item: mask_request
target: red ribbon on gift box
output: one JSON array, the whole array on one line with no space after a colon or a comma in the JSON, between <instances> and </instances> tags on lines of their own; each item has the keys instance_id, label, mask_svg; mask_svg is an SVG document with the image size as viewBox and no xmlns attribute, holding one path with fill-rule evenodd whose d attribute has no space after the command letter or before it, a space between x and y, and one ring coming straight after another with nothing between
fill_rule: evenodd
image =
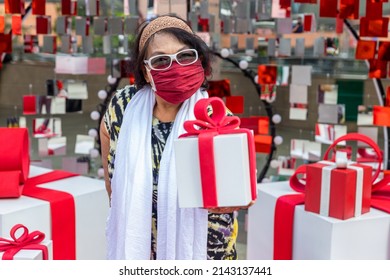
<instances>
[{"instance_id":1,"label":"red ribbon on gift box","mask_svg":"<svg viewBox=\"0 0 390 280\"><path fill-rule=\"evenodd\" d=\"M305 194L305 185L299 181L298 174L302 174L306 173L306 166L304 165L298 167L295 173L290 179L290 186L298 193L291 195L285 195L278 198L275 208L274 223L274 259L279 260L292 260L293 236L293 227L295 206L304 204ZM390 180L390 176L385 174L384 179L372 185L371 207L390 213L390 190L389 186ZM373 140L364 135L356 133L350 133L339 138L329 147L324 156L325 161L327 159L329 154L336 146L339 142L351 140L361 141L371 146L377 154L379 165L373 177L372 183L376 180L381 170L382 156L379 148Z\"/></svg>"},{"instance_id":2,"label":"red ribbon on gift box","mask_svg":"<svg viewBox=\"0 0 390 280\"><path fill-rule=\"evenodd\" d=\"M0 198L16 198L21 196L24 184L28 177L30 164L29 149L28 132L26 128L0 128Z\"/></svg>"},{"instance_id":3,"label":"red ribbon on gift box","mask_svg":"<svg viewBox=\"0 0 390 280\"><path fill-rule=\"evenodd\" d=\"M194 113L196 120L189 120L184 123L184 129L188 132L179 137L198 136L199 154L203 200L204 207L209 208L218 207L218 199L217 195L213 138L218 135L224 134L243 133L247 135L248 142L250 177L252 200L256 200L256 160L253 133L247 129L239 129L240 119L235 116L226 116L226 108L222 100L216 97L205 99L201 99L195 104ZM208 110L210 107L212 110L212 116L209 115Z\"/></svg>"},{"instance_id":4,"label":"red ribbon on gift box","mask_svg":"<svg viewBox=\"0 0 390 280\"><path fill-rule=\"evenodd\" d=\"M50 203L51 219L51 231L53 243L53 260L76 260L76 245L75 212L75 205L73 196L71 194L61 191L39 187L37 185L51 182L79 175L77 174L58 170L29 178L25 184L23 195L47 201Z\"/></svg>"},{"instance_id":5,"label":"red ribbon on gift box","mask_svg":"<svg viewBox=\"0 0 390 280\"><path fill-rule=\"evenodd\" d=\"M11 229L10 233L11 239L0 238L0 252L4 252L2 259L5 260L13 260L14 256L21 250L41 250L43 255L43 260L48 260L48 250L45 245L39 244L45 239L45 234L39 231L34 231L30 233L25 225L17 224ZM16 233L19 229L23 229L23 233L18 237L16 237Z\"/></svg>"}]
</instances>

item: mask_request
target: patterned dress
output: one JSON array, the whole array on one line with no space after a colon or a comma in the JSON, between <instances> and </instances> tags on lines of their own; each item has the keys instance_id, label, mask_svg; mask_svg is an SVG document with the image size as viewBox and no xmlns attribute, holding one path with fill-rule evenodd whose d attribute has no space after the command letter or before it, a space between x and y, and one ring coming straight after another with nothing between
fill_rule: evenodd
<instances>
[{"instance_id":1,"label":"patterned dress","mask_svg":"<svg viewBox=\"0 0 390 280\"><path fill-rule=\"evenodd\" d=\"M225 214L217 214L209 213L208 218L208 238L207 255L208 259L217 260L237 259L237 255L235 247L238 229L238 223L233 213ZM153 117L151 134L152 144L153 184L152 225L151 248L151 259L156 259L157 241L157 193L158 177L161 157L168 137L173 126L173 122L160 122L157 118ZM108 174L111 181L114 170L114 160L117 142L124 113L126 107L136 92L136 88L132 86L128 86L120 90L113 96L111 101L104 116L104 122L110 137L110 146L108 158Z\"/></svg>"}]
</instances>

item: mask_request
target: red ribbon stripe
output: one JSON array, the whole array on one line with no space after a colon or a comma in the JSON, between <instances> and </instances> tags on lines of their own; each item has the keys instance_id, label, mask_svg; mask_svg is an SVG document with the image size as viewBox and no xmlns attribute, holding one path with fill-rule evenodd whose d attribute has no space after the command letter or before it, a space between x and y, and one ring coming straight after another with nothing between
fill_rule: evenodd
<instances>
[{"instance_id":1,"label":"red ribbon stripe","mask_svg":"<svg viewBox=\"0 0 390 280\"><path fill-rule=\"evenodd\" d=\"M49 189L42 187L38 187L38 185L47 183L79 175L77 174L57 170L30 178L26 181L23 195L47 201L50 203L51 217L51 229L53 244L53 260L76 260L76 250L75 205L74 198L71 194L61 191Z\"/></svg>"}]
</instances>

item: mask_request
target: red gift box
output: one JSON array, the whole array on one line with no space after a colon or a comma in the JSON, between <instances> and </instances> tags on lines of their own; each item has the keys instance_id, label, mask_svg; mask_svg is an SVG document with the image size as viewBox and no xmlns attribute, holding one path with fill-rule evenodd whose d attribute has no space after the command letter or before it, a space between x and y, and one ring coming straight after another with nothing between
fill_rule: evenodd
<instances>
[{"instance_id":1,"label":"red gift box","mask_svg":"<svg viewBox=\"0 0 390 280\"><path fill-rule=\"evenodd\" d=\"M337 16L336 19L336 33L338 34L342 34L344 29L344 20L341 18Z\"/></svg>"},{"instance_id":2,"label":"red gift box","mask_svg":"<svg viewBox=\"0 0 390 280\"><path fill-rule=\"evenodd\" d=\"M360 37L387 37L388 35L388 30L389 18L373 19L371 19L367 17L362 17L360 20Z\"/></svg>"},{"instance_id":3,"label":"red gift box","mask_svg":"<svg viewBox=\"0 0 390 280\"><path fill-rule=\"evenodd\" d=\"M5 25L5 20L4 16L0 16L0 33L4 33Z\"/></svg>"},{"instance_id":4,"label":"red gift box","mask_svg":"<svg viewBox=\"0 0 390 280\"><path fill-rule=\"evenodd\" d=\"M71 0L61 0L61 11L62 15L71 15Z\"/></svg>"},{"instance_id":5,"label":"red gift box","mask_svg":"<svg viewBox=\"0 0 390 280\"><path fill-rule=\"evenodd\" d=\"M374 59L376 51L376 46L377 42L372 40L358 40L356 50L355 58L358 59Z\"/></svg>"},{"instance_id":6,"label":"red gift box","mask_svg":"<svg viewBox=\"0 0 390 280\"><path fill-rule=\"evenodd\" d=\"M277 84L276 83L277 77L277 66L275 65L258 65L258 84L263 85Z\"/></svg>"},{"instance_id":7,"label":"red gift box","mask_svg":"<svg viewBox=\"0 0 390 280\"><path fill-rule=\"evenodd\" d=\"M343 19L358 19L359 17L359 0L340 0L340 10L339 17Z\"/></svg>"},{"instance_id":8,"label":"red gift box","mask_svg":"<svg viewBox=\"0 0 390 280\"><path fill-rule=\"evenodd\" d=\"M378 60L390 61L390 42L381 42L379 43L378 54Z\"/></svg>"},{"instance_id":9,"label":"red gift box","mask_svg":"<svg viewBox=\"0 0 390 280\"><path fill-rule=\"evenodd\" d=\"M256 153L263 153L268 154L271 152L272 142L272 136L268 135L254 135L255 149Z\"/></svg>"},{"instance_id":10,"label":"red gift box","mask_svg":"<svg viewBox=\"0 0 390 280\"><path fill-rule=\"evenodd\" d=\"M382 18L383 10L383 3L376 3L368 1L367 0L366 7L366 18L371 19L378 19Z\"/></svg>"},{"instance_id":11,"label":"red gift box","mask_svg":"<svg viewBox=\"0 0 390 280\"><path fill-rule=\"evenodd\" d=\"M6 0L4 1L5 7L5 13L8 14L23 14L25 13L24 0Z\"/></svg>"},{"instance_id":12,"label":"red gift box","mask_svg":"<svg viewBox=\"0 0 390 280\"><path fill-rule=\"evenodd\" d=\"M36 30L37 34L50 34L51 32L51 16L37 16L36 19Z\"/></svg>"},{"instance_id":13,"label":"red gift box","mask_svg":"<svg viewBox=\"0 0 390 280\"><path fill-rule=\"evenodd\" d=\"M36 35L24 35L24 52L27 53L36 53L39 51L38 42L38 36Z\"/></svg>"},{"instance_id":14,"label":"red gift box","mask_svg":"<svg viewBox=\"0 0 390 280\"><path fill-rule=\"evenodd\" d=\"M390 126L390 107L386 107L375 105L373 107L373 125L380 126Z\"/></svg>"},{"instance_id":15,"label":"red gift box","mask_svg":"<svg viewBox=\"0 0 390 280\"><path fill-rule=\"evenodd\" d=\"M242 114L244 111L244 96L227 96L226 99L226 107L233 113L238 114Z\"/></svg>"},{"instance_id":16,"label":"red gift box","mask_svg":"<svg viewBox=\"0 0 390 280\"><path fill-rule=\"evenodd\" d=\"M77 3L79 2L72 0L61 0L61 14L64 15L73 15L73 16L77 15ZM98 16L98 11L97 14Z\"/></svg>"},{"instance_id":17,"label":"red gift box","mask_svg":"<svg viewBox=\"0 0 390 280\"><path fill-rule=\"evenodd\" d=\"M336 162L325 161L321 161L317 163L306 166L306 173L305 210L327 216L344 220L350 218L369 212L370 207L371 189L371 179L372 167L367 165L357 164L350 164L345 168L338 168Z\"/></svg>"},{"instance_id":18,"label":"red gift box","mask_svg":"<svg viewBox=\"0 0 390 280\"><path fill-rule=\"evenodd\" d=\"M387 72L388 62L386 61L375 59L370 59L369 62L369 73L368 77L371 78L378 78L376 79L386 78L387 74Z\"/></svg>"},{"instance_id":19,"label":"red gift box","mask_svg":"<svg viewBox=\"0 0 390 280\"><path fill-rule=\"evenodd\" d=\"M267 117L259 117L258 125L258 129L257 133L262 134L269 134L269 118Z\"/></svg>"},{"instance_id":20,"label":"red gift box","mask_svg":"<svg viewBox=\"0 0 390 280\"><path fill-rule=\"evenodd\" d=\"M330 17L334 18L337 16L338 10L337 12L338 6L338 0L322 0L320 1L319 16L322 17Z\"/></svg>"},{"instance_id":21,"label":"red gift box","mask_svg":"<svg viewBox=\"0 0 390 280\"><path fill-rule=\"evenodd\" d=\"M26 115L31 115L36 114L36 96L34 95L27 95L23 96L23 114Z\"/></svg>"},{"instance_id":22,"label":"red gift box","mask_svg":"<svg viewBox=\"0 0 390 280\"><path fill-rule=\"evenodd\" d=\"M0 33L0 53L12 53L12 35L11 33L7 34L4 34Z\"/></svg>"},{"instance_id":23,"label":"red gift box","mask_svg":"<svg viewBox=\"0 0 390 280\"><path fill-rule=\"evenodd\" d=\"M12 18L12 34L15 35L21 35L22 33L22 17L19 15L13 15Z\"/></svg>"},{"instance_id":24,"label":"red gift box","mask_svg":"<svg viewBox=\"0 0 390 280\"><path fill-rule=\"evenodd\" d=\"M257 134L259 129L259 123L260 117L250 116L252 117L241 117L240 120L240 128L244 128L252 130L255 133L253 134Z\"/></svg>"},{"instance_id":25,"label":"red gift box","mask_svg":"<svg viewBox=\"0 0 390 280\"><path fill-rule=\"evenodd\" d=\"M304 15L304 31L306 31L311 32L312 30L313 15Z\"/></svg>"},{"instance_id":26,"label":"red gift box","mask_svg":"<svg viewBox=\"0 0 390 280\"><path fill-rule=\"evenodd\" d=\"M230 83L231 82L227 79L223 79L225 80L209 81L209 87L208 89L209 97L218 97L222 98L224 97L231 96Z\"/></svg>"},{"instance_id":27,"label":"red gift box","mask_svg":"<svg viewBox=\"0 0 390 280\"><path fill-rule=\"evenodd\" d=\"M32 14L35 15L45 15L46 13L46 0L32 0Z\"/></svg>"}]
</instances>

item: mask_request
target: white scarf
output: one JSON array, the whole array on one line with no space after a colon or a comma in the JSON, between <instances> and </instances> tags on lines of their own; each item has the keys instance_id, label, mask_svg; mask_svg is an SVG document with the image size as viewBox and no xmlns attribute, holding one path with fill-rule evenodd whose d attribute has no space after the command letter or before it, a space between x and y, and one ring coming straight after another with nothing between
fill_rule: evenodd
<instances>
[{"instance_id":1,"label":"white scarf","mask_svg":"<svg viewBox=\"0 0 390 280\"><path fill-rule=\"evenodd\" d=\"M153 108L155 104L155 96L150 86L145 86L133 97L125 110L117 145L115 160L115 167L111 184L112 189L110 213L107 222L106 232L108 244L108 259L150 260L151 252L152 193L153 189L151 144L152 122ZM198 90L192 97L184 102L176 116L174 123L163 152L160 164L158 184L157 259L167 260L172 259L190 260L207 258L207 233L208 211L203 209L179 208L177 194L175 163L173 147L173 140L184 132L183 125L185 120L194 119L194 105L200 99L208 97L206 92Z\"/></svg>"}]
</instances>

